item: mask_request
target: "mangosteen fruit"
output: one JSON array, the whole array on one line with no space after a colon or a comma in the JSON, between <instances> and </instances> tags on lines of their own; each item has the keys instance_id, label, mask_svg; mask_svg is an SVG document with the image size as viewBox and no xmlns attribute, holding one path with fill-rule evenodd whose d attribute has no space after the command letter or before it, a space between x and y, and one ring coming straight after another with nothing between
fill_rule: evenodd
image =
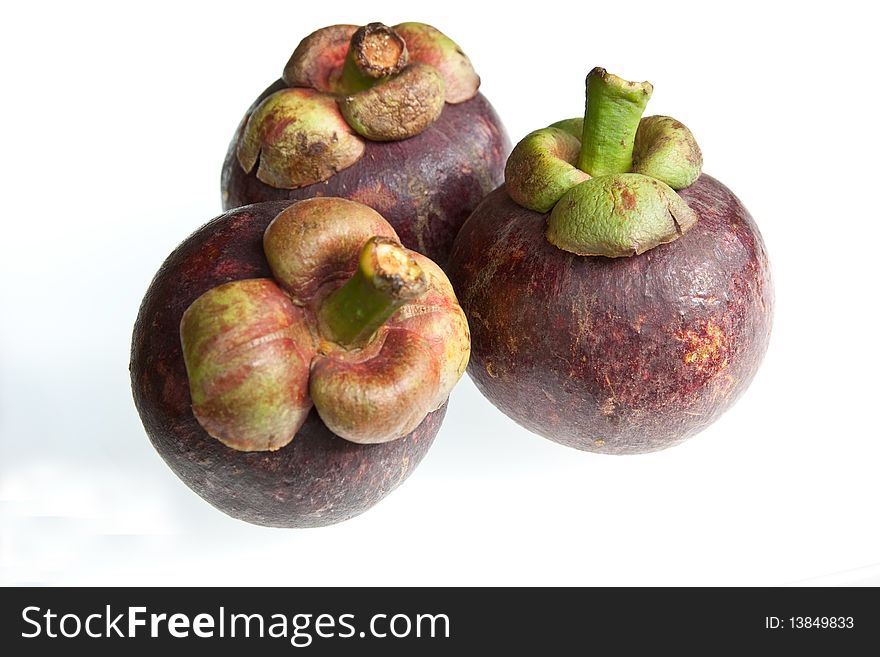
<instances>
[{"instance_id":1,"label":"mangosteen fruit","mask_svg":"<svg viewBox=\"0 0 880 657\"><path fill-rule=\"evenodd\" d=\"M765 353L772 325L773 291L767 253L756 224L739 199L719 181L702 173L702 155L691 132L680 121L664 116L641 117L653 87L648 83L630 83L597 67L588 75L585 117L560 121L530 134L517 144L506 164L505 183L482 202L463 226L450 255L449 273L472 331L472 356L468 371L479 389L499 409L531 431L568 446L590 451L618 454L648 452L674 446L709 425L734 403L750 383Z\"/></svg>"},{"instance_id":2,"label":"mangosteen fruit","mask_svg":"<svg viewBox=\"0 0 880 657\"><path fill-rule=\"evenodd\" d=\"M504 161L511 146L499 118L487 100L478 91L480 80L467 56L452 40L430 25L411 22L389 27L377 22L364 26L336 25L317 30L298 45L284 69L283 76L262 93L247 112L229 146L222 172L222 201L225 209L263 201L335 196L357 200L379 211L394 227L406 247L419 251L444 267L458 229L483 197L503 181Z\"/></svg>"},{"instance_id":3,"label":"mangosteen fruit","mask_svg":"<svg viewBox=\"0 0 880 657\"><path fill-rule=\"evenodd\" d=\"M134 330L130 368L134 400L151 441L166 462L190 488L228 515L256 524L286 527L318 527L348 519L370 508L404 481L425 455L441 425L449 392L464 372L469 356L469 327L444 272L429 259L402 246L394 229L373 209L350 200L326 197L294 202L265 202L230 211L200 228L167 258L146 292Z\"/></svg>"}]
</instances>

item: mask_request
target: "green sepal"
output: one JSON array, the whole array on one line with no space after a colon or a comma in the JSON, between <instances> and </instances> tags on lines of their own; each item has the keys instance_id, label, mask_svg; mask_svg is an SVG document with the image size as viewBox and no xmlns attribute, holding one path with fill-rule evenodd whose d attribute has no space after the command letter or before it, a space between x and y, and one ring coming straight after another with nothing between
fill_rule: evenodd
<instances>
[{"instance_id":1,"label":"green sepal","mask_svg":"<svg viewBox=\"0 0 880 657\"><path fill-rule=\"evenodd\" d=\"M546 236L551 243L564 250L580 255L623 257L640 254L659 245L674 240L689 230L697 222L697 216L682 198L669 186L657 180L640 174L624 173L592 178L570 189L555 206L549 218Z\"/></svg>"}]
</instances>

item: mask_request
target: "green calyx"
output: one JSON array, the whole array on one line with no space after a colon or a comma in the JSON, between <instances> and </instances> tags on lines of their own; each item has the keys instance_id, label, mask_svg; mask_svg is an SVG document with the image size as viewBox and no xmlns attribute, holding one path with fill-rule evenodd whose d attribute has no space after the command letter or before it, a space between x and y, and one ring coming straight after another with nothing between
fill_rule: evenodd
<instances>
[{"instance_id":1,"label":"green calyx","mask_svg":"<svg viewBox=\"0 0 880 657\"><path fill-rule=\"evenodd\" d=\"M205 432L235 451L276 451L292 441L314 408L329 430L344 439L358 443L381 443L404 437L423 421L426 415L442 406L467 365L471 345L467 321L447 277L434 262L402 246L392 226L370 207L343 198L317 197L292 204L276 215L263 234L263 251L272 277L236 280L207 290L184 311L180 324L180 341L194 416Z\"/></svg>"},{"instance_id":2,"label":"green calyx","mask_svg":"<svg viewBox=\"0 0 880 657\"><path fill-rule=\"evenodd\" d=\"M445 102L444 97L445 89L444 80L434 67L424 64L414 64L406 68L398 75L380 84L339 100L339 108L348 125L360 135L374 141L394 141L414 136L425 130L440 116Z\"/></svg>"},{"instance_id":3,"label":"green calyx","mask_svg":"<svg viewBox=\"0 0 880 657\"><path fill-rule=\"evenodd\" d=\"M241 451L272 451L284 446L292 439L308 415L311 405L307 397L309 365L315 345L303 318L303 313L271 279L247 279L228 283L207 291L192 303L184 313L180 325L181 343L189 384L193 413L206 432L229 447Z\"/></svg>"},{"instance_id":4,"label":"green calyx","mask_svg":"<svg viewBox=\"0 0 880 657\"><path fill-rule=\"evenodd\" d=\"M578 148L580 148L583 130L584 117L575 117L573 118L560 120L547 127L559 129L577 139L578 144Z\"/></svg>"},{"instance_id":5,"label":"green calyx","mask_svg":"<svg viewBox=\"0 0 880 657\"><path fill-rule=\"evenodd\" d=\"M664 182L674 189L682 189L691 185L699 177L702 167L702 154L690 130L680 122L670 117L662 116L651 116L641 120L635 139L632 171L646 175Z\"/></svg>"},{"instance_id":6,"label":"green calyx","mask_svg":"<svg viewBox=\"0 0 880 657\"><path fill-rule=\"evenodd\" d=\"M549 242L562 249L580 255L619 257L638 255L660 244L673 241L690 229L697 221L697 215L672 188L656 179L637 173L616 173L590 179L571 188L556 204L550 214L546 235Z\"/></svg>"},{"instance_id":7,"label":"green calyx","mask_svg":"<svg viewBox=\"0 0 880 657\"><path fill-rule=\"evenodd\" d=\"M446 101L446 83L443 75L437 67L418 58L421 53L417 42L416 58L411 62L406 40L396 29L379 23L370 23L354 32L336 87L340 111L351 128L360 135L372 141L397 141L418 135L438 119ZM446 37L438 32L438 38L449 41Z\"/></svg>"},{"instance_id":8,"label":"green calyx","mask_svg":"<svg viewBox=\"0 0 880 657\"><path fill-rule=\"evenodd\" d=\"M427 24L416 22L407 22L396 25L394 29L406 42L411 62L421 62L432 66L439 71L445 82L445 99L447 103L458 104L471 99L477 94L480 84L480 79L471 62L459 45L439 30Z\"/></svg>"},{"instance_id":9,"label":"green calyx","mask_svg":"<svg viewBox=\"0 0 880 657\"><path fill-rule=\"evenodd\" d=\"M277 91L259 104L247 120L237 147L237 159L246 173L256 168L256 177L261 181L276 188L293 189L326 180L337 172L354 164L363 154L365 145L352 130L342 116L335 101L329 97L309 89L290 88Z\"/></svg>"},{"instance_id":10,"label":"green calyx","mask_svg":"<svg viewBox=\"0 0 880 657\"><path fill-rule=\"evenodd\" d=\"M287 87L264 99L246 118L237 143L238 163L247 174L254 170L259 181L279 189L294 189L321 182L358 161L366 148L363 139L381 142L404 140L422 133L440 117L445 103L462 103L476 96L480 81L469 60L456 43L430 25L410 22L391 27L375 22L364 26L334 25L317 30L301 41L285 66L282 78Z\"/></svg>"},{"instance_id":11,"label":"green calyx","mask_svg":"<svg viewBox=\"0 0 880 657\"><path fill-rule=\"evenodd\" d=\"M641 117L653 90L652 84L628 82L597 67L587 76L585 117L562 120L528 135L513 149L505 171L506 187L511 198L521 206L543 213L551 212L546 239L560 248L580 255L631 256L676 239L692 227L698 218L673 190L686 188L700 176L702 157L693 135L683 124L667 116Z\"/></svg>"},{"instance_id":12,"label":"green calyx","mask_svg":"<svg viewBox=\"0 0 880 657\"><path fill-rule=\"evenodd\" d=\"M332 26L316 31L300 43L285 68L283 78L290 87L311 87L336 98L345 117L352 129L365 138L376 141L400 140L417 135L438 118L445 103L460 103L476 96L480 81L469 60L458 45L441 32L426 24L411 22L390 27L380 23L371 23L359 28L347 25Z\"/></svg>"},{"instance_id":13,"label":"green calyx","mask_svg":"<svg viewBox=\"0 0 880 657\"><path fill-rule=\"evenodd\" d=\"M540 212L549 212L566 191L575 185L591 177L575 166L581 147L580 141L569 133L557 128L549 127L532 132L521 141L508 159L505 170L508 193L515 202Z\"/></svg>"}]
</instances>

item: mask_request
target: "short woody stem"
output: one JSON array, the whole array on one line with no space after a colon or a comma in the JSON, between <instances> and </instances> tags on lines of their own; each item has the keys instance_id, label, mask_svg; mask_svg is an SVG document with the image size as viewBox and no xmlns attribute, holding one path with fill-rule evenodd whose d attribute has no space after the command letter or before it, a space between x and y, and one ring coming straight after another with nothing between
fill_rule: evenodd
<instances>
[{"instance_id":1,"label":"short woody stem","mask_svg":"<svg viewBox=\"0 0 880 657\"><path fill-rule=\"evenodd\" d=\"M397 242L388 238L377 236L367 241L360 254L358 268L349 280L325 299L319 311L320 330L327 339L347 347L357 347L367 342L398 308L423 292L428 285L424 272L408 252Z\"/></svg>"},{"instance_id":2,"label":"short woody stem","mask_svg":"<svg viewBox=\"0 0 880 657\"><path fill-rule=\"evenodd\" d=\"M635 135L642 115L654 88L647 82L638 83L630 82L609 73L605 69L596 67L586 77L586 104L581 149L578 162L578 168L594 177L631 171L632 157Z\"/></svg>"},{"instance_id":3,"label":"short woody stem","mask_svg":"<svg viewBox=\"0 0 880 657\"><path fill-rule=\"evenodd\" d=\"M407 64L408 54L404 39L392 28L380 23L371 23L358 29L352 37L341 74L340 85L344 93L352 94L368 89L380 81L399 72Z\"/></svg>"}]
</instances>

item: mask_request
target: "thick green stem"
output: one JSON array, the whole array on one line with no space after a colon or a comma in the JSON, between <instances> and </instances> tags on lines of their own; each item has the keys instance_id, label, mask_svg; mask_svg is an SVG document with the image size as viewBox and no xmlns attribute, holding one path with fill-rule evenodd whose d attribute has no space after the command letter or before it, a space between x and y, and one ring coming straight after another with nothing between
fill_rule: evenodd
<instances>
[{"instance_id":1,"label":"thick green stem","mask_svg":"<svg viewBox=\"0 0 880 657\"><path fill-rule=\"evenodd\" d=\"M346 94L354 94L368 89L391 76L396 74L407 64L408 56L405 42L394 29L379 23L371 23L358 29L352 36L339 81L340 91Z\"/></svg>"},{"instance_id":2,"label":"thick green stem","mask_svg":"<svg viewBox=\"0 0 880 657\"><path fill-rule=\"evenodd\" d=\"M637 83L624 80L597 66L588 75L586 81L586 105L580 154L577 168L594 177L631 171L632 166L632 155L635 137L641 117L654 88L647 82Z\"/></svg>"},{"instance_id":3,"label":"thick green stem","mask_svg":"<svg viewBox=\"0 0 880 657\"><path fill-rule=\"evenodd\" d=\"M382 326L395 311L407 301L421 294L427 288L427 280L423 271L408 252L397 242L389 238L377 236L367 241L360 254L358 268L349 280L324 300L319 311L319 328L326 338L347 347L361 346Z\"/></svg>"},{"instance_id":4,"label":"thick green stem","mask_svg":"<svg viewBox=\"0 0 880 657\"><path fill-rule=\"evenodd\" d=\"M341 75L339 79L339 91L345 94L355 94L368 89L375 85L379 80L370 76L364 75L358 67L350 49L345 59Z\"/></svg>"}]
</instances>

